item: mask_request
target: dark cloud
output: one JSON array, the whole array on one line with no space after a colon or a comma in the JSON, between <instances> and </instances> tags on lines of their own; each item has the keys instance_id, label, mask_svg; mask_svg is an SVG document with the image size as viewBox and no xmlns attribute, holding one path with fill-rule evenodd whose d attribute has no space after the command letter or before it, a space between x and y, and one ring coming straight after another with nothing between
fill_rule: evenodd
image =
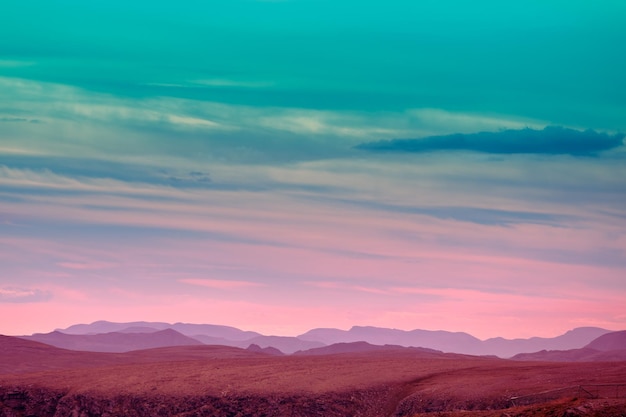
<instances>
[{"instance_id":1,"label":"dark cloud","mask_svg":"<svg viewBox=\"0 0 626 417\"><path fill-rule=\"evenodd\" d=\"M419 139L398 139L373 142L358 145L356 149L378 152L412 152L416 153L438 151L462 150L498 154L539 154L554 155L558 154L581 155L590 155L621 146L624 134L611 135L590 130L582 131L552 126L539 130L530 129L512 130L506 130L498 132L483 132L471 134L456 134L440 136L432 136Z\"/></svg>"},{"instance_id":2,"label":"dark cloud","mask_svg":"<svg viewBox=\"0 0 626 417\"><path fill-rule=\"evenodd\" d=\"M212 182L210 175L208 173L197 171L191 171L193 172L186 173L179 175L172 175L168 177L170 182L176 185L199 185L207 184Z\"/></svg>"}]
</instances>

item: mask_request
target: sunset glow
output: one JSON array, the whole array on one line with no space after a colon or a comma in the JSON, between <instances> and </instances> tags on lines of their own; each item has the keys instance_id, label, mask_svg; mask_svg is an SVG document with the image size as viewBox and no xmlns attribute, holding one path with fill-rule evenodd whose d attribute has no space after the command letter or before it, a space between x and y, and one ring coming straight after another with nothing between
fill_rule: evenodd
<instances>
[{"instance_id":1,"label":"sunset glow","mask_svg":"<svg viewBox=\"0 0 626 417\"><path fill-rule=\"evenodd\" d=\"M200 2L63 2L7 2L0 23L0 334L21 335L99 320L215 323L273 335L297 335L318 327L348 328L355 325L468 332L478 338L554 336L579 326L626 329L626 143L626 61L625 2L503 2L421 1L239 0Z\"/></svg>"}]
</instances>

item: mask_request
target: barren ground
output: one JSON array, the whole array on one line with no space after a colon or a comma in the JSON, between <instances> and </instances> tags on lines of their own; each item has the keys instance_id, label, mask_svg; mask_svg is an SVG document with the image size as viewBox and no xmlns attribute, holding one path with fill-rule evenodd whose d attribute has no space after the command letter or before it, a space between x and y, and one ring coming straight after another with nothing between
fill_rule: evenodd
<instances>
[{"instance_id":1,"label":"barren ground","mask_svg":"<svg viewBox=\"0 0 626 417\"><path fill-rule=\"evenodd\" d=\"M474 416L626 416L626 362L602 363L559 363L523 362L458 355L394 351L316 356L268 356L231 348L194 346L137 351L126 354L77 354L75 363L69 363L64 351L59 369L34 372L21 366L19 357L13 358L14 371L0 375L0 416L56 416L67 415L112 416L116 415L139 416L151 415L174 416ZM611 386L597 393L591 392L596 385L623 383L622 387ZM572 388L540 395L530 395L565 387ZM3 355L0 363L7 369L7 356ZM53 361L53 352L49 352L46 361ZM595 395L612 398L594 400ZM55 367L53 362L41 369ZM527 396L515 401L509 398Z\"/></svg>"}]
</instances>

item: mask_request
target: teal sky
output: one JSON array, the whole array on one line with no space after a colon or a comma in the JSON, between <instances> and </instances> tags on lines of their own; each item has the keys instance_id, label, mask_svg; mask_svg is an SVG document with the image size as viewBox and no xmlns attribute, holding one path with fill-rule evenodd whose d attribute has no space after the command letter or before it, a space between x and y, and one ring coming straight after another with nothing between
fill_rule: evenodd
<instances>
[{"instance_id":1,"label":"teal sky","mask_svg":"<svg viewBox=\"0 0 626 417\"><path fill-rule=\"evenodd\" d=\"M626 298L626 151L623 139L626 128L626 1L473 1L231 0L164 2L160 1L8 1L3 2L0 22L0 313L47 317L0 331L20 334L73 324L76 318L213 322L277 333L293 333L317 326L346 327L355 324L470 331L478 336L554 334L582 324L624 329L626 322L621 301ZM545 304L553 307L550 320L543 320Z\"/></svg>"},{"instance_id":2,"label":"teal sky","mask_svg":"<svg viewBox=\"0 0 626 417\"><path fill-rule=\"evenodd\" d=\"M233 0L185 2L174 8L170 2L44 2L7 2L0 26L0 49L4 56L3 74L59 83L130 97L179 97L248 105L372 111L399 111L409 108L443 108L448 110L503 114L586 128L624 130L625 55L619 52L626 39L622 26L626 8L622 1L517 1L504 3L495 1L410 1L366 2L310 0L274 1Z\"/></svg>"}]
</instances>

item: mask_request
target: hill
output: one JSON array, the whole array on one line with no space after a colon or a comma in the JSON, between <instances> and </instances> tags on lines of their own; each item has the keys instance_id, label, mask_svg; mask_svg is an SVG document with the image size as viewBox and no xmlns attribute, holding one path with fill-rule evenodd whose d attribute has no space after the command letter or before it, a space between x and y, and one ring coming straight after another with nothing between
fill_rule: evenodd
<instances>
[{"instance_id":1,"label":"hill","mask_svg":"<svg viewBox=\"0 0 626 417\"><path fill-rule=\"evenodd\" d=\"M125 352L133 350L145 349L169 346L198 345L202 344L202 342L183 335L172 329L159 330L161 331L135 333L115 332L98 334L78 335L67 334L57 331L45 334L35 334L31 336L25 336L24 339L32 340L61 348L83 351L104 352Z\"/></svg>"},{"instance_id":2,"label":"hill","mask_svg":"<svg viewBox=\"0 0 626 417\"><path fill-rule=\"evenodd\" d=\"M587 345L586 344L585 348L593 349L604 352L608 351L617 350L621 350L626 349L626 331L618 331L616 332L607 333L595 339Z\"/></svg>"},{"instance_id":3,"label":"hill","mask_svg":"<svg viewBox=\"0 0 626 417\"><path fill-rule=\"evenodd\" d=\"M546 398L532 394L583 384L611 384L626 380L626 362L610 363L560 363L522 362L438 353L395 347L365 352L301 356L273 356L230 347L204 346L184 346L153 349L117 354L86 352L69 352L81 358L82 367L55 359L66 357L67 351L16 338L3 338L4 354L0 356L0 363L23 363L27 358L41 364L47 361L60 367L44 372L0 375L0 415L35 415L45 417L57 415L121 415L133 417L156 415L164 417L190 415L222 417L238 415L251 415L307 417L318 415L333 417L356 415L364 417L393 416L412 416L418 413L444 413L451 416L458 410L468 413L498 410L498 416L505 415L502 410L513 405L509 397L524 397L526 402L546 402ZM100 361L95 372L93 361ZM559 395L572 395L559 390Z\"/></svg>"},{"instance_id":4,"label":"hill","mask_svg":"<svg viewBox=\"0 0 626 417\"><path fill-rule=\"evenodd\" d=\"M0 374L15 373L34 372L59 369L65 369L86 366L96 366L112 364L117 362L114 356L109 354L95 355L85 352L78 352L59 348L42 343L30 340L26 340L16 337L0 335Z\"/></svg>"},{"instance_id":5,"label":"hill","mask_svg":"<svg viewBox=\"0 0 626 417\"><path fill-rule=\"evenodd\" d=\"M254 338L237 343L234 345L240 347L244 347L247 345L254 344L264 348L273 347L287 354L291 354L297 351L310 349L324 346L324 344L320 342L302 340L296 337L270 336L259 336Z\"/></svg>"},{"instance_id":6,"label":"hill","mask_svg":"<svg viewBox=\"0 0 626 417\"><path fill-rule=\"evenodd\" d=\"M595 339L581 349L557 350L542 350L537 352L516 354L512 359L516 360L533 361L577 362L604 361L626 361L626 331L619 331L605 334Z\"/></svg>"},{"instance_id":7,"label":"hill","mask_svg":"<svg viewBox=\"0 0 626 417\"><path fill-rule=\"evenodd\" d=\"M307 355L323 355L346 354L371 352L402 353L411 352L415 353L428 354L435 356L439 356L446 355L442 352L425 348L405 347L397 345L375 345L365 342L359 341L361 342L339 343L326 346L296 352L293 354L302 356Z\"/></svg>"},{"instance_id":8,"label":"hill","mask_svg":"<svg viewBox=\"0 0 626 417\"><path fill-rule=\"evenodd\" d=\"M261 346L255 344L251 344L245 349L252 352L256 352L265 354L277 356L284 355L284 353L277 349L273 347L259 347Z\"/></svg>"},{"instance_id":9,"label":"hill","mask_svg":"<svg viewBox=\"0 0 626 417\"><path fill-rule=\"evenodd\" d=\"M583 349L559 350L552 351L544 350L538 352L518 354L511 358L512 360L529 361L571 362L598 362L621 361L626 361L626 349L607 351L599 351L594 349L582 348Z\"/></svg>"},{"instance_id":10,"label":"hill","mask_svg":"<svg viewBox=\"0 0 626 417\"><path fill-rule=\"evenodd\" d=\"M0 335L0 374L17 374L66 369L88 369L118 365L169 362L174 363L183 361L200 360L213 360L229 358L254 358L267 355L239 348L223 346L191 345L156 348L117 353L78 351L60 348L42 343L17 337Z\"/></svg>"},{"instance_id":11,"label":"hill","mask_svg":"<svg viewBox=\"0 0 626 417\"><path fill-rule=\"evenodd\" d=\"M494 354L501 357L511 357L519 353L532 352L543 350L565 350L581 348L593 340L602 335L610 332L609 330L593 327L581 327L569 331L562 335L551 338L532 337L527 339L514 339L494 338L488 339L483 342L484 349L482 354Z\"/></svg>"},{"instance_id":12,"label":"hill","mask_svg":"<svg viewBox=\"0 0 626 417\"><path fill-rule=\"evenodd\" d=\"M481 354L481 341L467 333L442 331L443 330L434 331L417 329L409 331L368 326L354 326L347 331L336 329L313 329L297 337L303 340L317 340L326 344L347 343L362 341L375 345L398 345L406 347L423 347L448 352L475 354Z\"/></svg>"}]
</instances>

